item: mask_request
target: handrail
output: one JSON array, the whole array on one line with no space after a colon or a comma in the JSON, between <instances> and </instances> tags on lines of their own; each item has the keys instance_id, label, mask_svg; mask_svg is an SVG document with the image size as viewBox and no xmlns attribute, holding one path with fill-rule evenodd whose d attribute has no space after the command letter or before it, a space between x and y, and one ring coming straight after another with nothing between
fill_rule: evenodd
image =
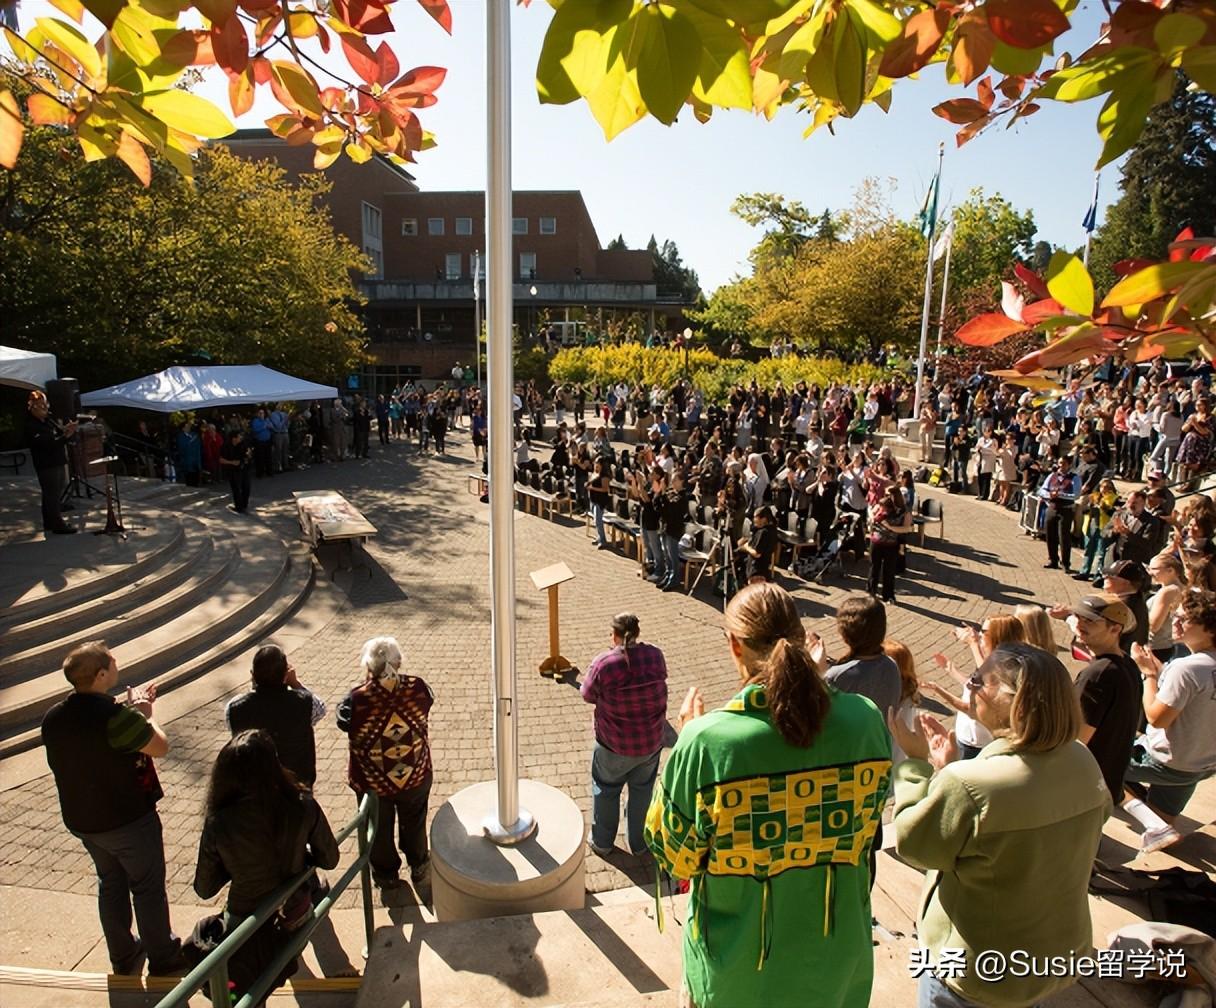
<instances>
[{"instance_id":1,"label":"handrail","mask_svg":"<svg viewBox=\"0 0 1216 1008\"><path fill-rule=\"evenodd\" d=\"M310 920L291 934L288 942L271 964L232 1008L253 1008L267 996L275 980L290 961L299 955L315 930L356 875L361 875L361 884L366 944L364 956L370 951L374 928L371 881L369 862L372 842L378 827L379 805L376 795L369 791L361 800L357 814L335 837L339 845L357 831L359 855L312 911ZM284 883L262 902L257 909L233 928L217 948L175 986L154 1008L186 1008L189 999L206 983L210 983L211 1001L214 1008L226 1008L232 1003L229 991L228 962L240 948L280 907L289 896L312 875L314 869L310 866L294 878Z\"/></svg>"},{"instance_id":2,"label":"handrail","mask_svg":"<svg viewBox=\"0 0 1216 1008\"><path fill-rule=\"evenodd\" d=\"M106 437L112 441L117 447L133 451L137 454L146 454L159 456L163 461L171 458L171 452L159 445L151 444L128 435L112 430L107 432Z\"/></svg>"}]
</instances>

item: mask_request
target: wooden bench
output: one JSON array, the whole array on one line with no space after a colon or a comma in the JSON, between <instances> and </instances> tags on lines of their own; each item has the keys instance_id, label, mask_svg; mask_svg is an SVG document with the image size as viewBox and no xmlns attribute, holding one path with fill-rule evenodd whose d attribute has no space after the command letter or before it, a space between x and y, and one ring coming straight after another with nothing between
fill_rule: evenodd
<instances>
[{"instance_id":1,"label":"wooden bench","mask_svg":"<svg viewBox=\"0 0 1216 1008\"><path fill-rule=\"evenodd\" d=\"M487 474L477 470L467 474L467 489L469 493L479 497L488 494L489 478Z\"/></svg>"},{"instance_id":2,"label":"wooden bench","mask_svg":"<svg viewBox=\"0 0 1216 1008\"><path fill-rule=\"evenodd\" d=\"M20 474L21 468L26 461L27 457L25 452L20 450L6 450L0 452L0 467L11 469L14 474Z\"/></svg>"}]
</instances>

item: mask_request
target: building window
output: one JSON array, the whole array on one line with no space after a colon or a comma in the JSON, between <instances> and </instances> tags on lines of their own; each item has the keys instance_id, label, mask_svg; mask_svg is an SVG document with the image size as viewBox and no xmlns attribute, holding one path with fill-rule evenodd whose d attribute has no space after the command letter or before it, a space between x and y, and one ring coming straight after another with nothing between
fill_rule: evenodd
<instances>
[{"instance_id":1,"label":"building window","mask_svg":"<svg viewBox=\"0 0 1216 1008\"><path fill-rule=\"evenodd\" d=\"M447 253L445 257L445 278L448 280L459 280L461 277L461 263L462 257L460 253Z\"/></svg>"},{"instance_id":2,"label":"building window","mask_svg":"<svg viewBox=\"0 0 1216 1008\"><path fill-rule=\"evenodd\" d=\"M382 238L382 216L379 208L365 202L362 205L362 224L364 237L378 240Z\"/></svg>"},{"instance_id":3,"label":"building window","mask_svg":"<svg viewBox=\"0 0 1216 1008\"><path fill-rule=\"evenodd\" d=\"M521 218L517 217L512 219L512 233L515 235L528 235L528 217Z\"/></svg>"},{"instance_id":4,"label":"building window","mask_svg":"<svg viewBox=\"0 0 1216 1008\"><path fill-rule=\"evenodd\" d=\"M547 217L543 216L539 218L539 233L543 235L551 235L556 234L556 217L551 216Z\"/></svg>"},{"instance_id":5,"label":"building window","mask_svg":"<svg viewBox=\"0 0 1216 1008\"><path fill-rule=\"evenodd\" d=\"M401 235L409 237L417 236L418 232L418 226L417 219L411 218L401 220Z\"/></svg>"},{"instance_id":6,"label":"building window","mask_svg":"<svg viewBox=\"0 0 1216 1008\"><path fill-rule=\"evenodd\" d=\"M383 276L383 262L382 251L378 248L370 246L365 246L363 250L365 255L373 262L373 269L368 275L370 279L381 279Z\"/></svg>"},{"instance_id":7,"label":"building window","mask_svg":"<svg viewBox=\"0 0 1216 1008\"><path fill-rule=\"evenodd\" d=\"M531 280L535 279L536 273L536 254L531 252L520 253L519 261L520 263L520 278L524 280Z\"/></svg>"},{"instance_id":8,"label":"building window","mask_svg":"<svg viewBox=\"0 0 1216 1008\"><path fill-rule=\"evenodd\" d=\"M435 236L441 236L445 234L445 223L444 218L429 218L427 222L428 231L428 235Z\"/></svg>"},{"instance_id":9,"label":"building window","mask_svg":"<svg viewBox=\"0 0 1216 1008\"><path fill-rule=\"evenodd\" d=\"M472 218L466 217L457 217L455 220L455 234L461 236L467 236L472 234Z\"/></svg>"}]
</instances>

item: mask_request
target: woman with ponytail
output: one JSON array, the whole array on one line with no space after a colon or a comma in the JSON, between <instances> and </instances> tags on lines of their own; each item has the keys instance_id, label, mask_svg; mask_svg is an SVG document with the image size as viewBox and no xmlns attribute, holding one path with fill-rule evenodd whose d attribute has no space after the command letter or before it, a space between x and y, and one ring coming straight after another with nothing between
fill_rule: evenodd
<instances>
[{"instance_id":1,"label":"woman with ponytail","mask_svg":"<svg viewBox=\"0 0 1216 1008\"><path fill-rule=\"evenodd\" d=\"M428 736L428 716L434 700L432 691L422 679L402 671L403 656L397 641L391 637L375 637L365 643L360 658L365 680L350 691L337 710L337 726L349 735L348 783L359 798L369 791L376 793L380 801L379 827L372 845L370 860L374 883L383 890L397 889L405 885L398 875L401 864L398 847L409 865L413 884L420 901L429 904L431 895L429 851L425 826L433 771Z\"/></svg>"},{"instance_id":2,"label":"woman with ponytail","mask_svg":"<svg viewBox=\"0 0 1216 1008\"><path fill-rule=\"evenodd\" d=\"M890 739L881 714L864 698L836 691L819 676L811 649L823 650L817 638L810 644L790 595L778 585L766 582L748 585L732 598L724 617L725 638L742 687L722 708L706 714L699 690L691 688L678 715L681 730L647 816L646 839L661 868L676 878L691 880L690 916L683 949L685 1002L699 1008L760 1004L773 1008L807 1004L809 991L820 1008L865 1008L869 1002L873 971L868 855L891 777Z\"/></svg>"}]
</instances>

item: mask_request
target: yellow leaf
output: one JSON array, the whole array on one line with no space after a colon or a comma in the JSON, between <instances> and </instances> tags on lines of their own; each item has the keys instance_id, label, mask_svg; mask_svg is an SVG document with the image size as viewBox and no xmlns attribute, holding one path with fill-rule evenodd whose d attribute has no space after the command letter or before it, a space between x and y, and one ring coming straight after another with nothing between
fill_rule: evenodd
<instances>
[{"instance_id":1,"label":"yellow leaf","mask_svg":"<svg viewBox=\"0 0 1216 1008\"><path fill-rule=\"evenodd\" d=\"M37 50L31 46L22 38L6 26L3 29L4 36L12 50L14 55L19 61L29 64L35 63L39 57Z\"/></svg>"},{"instance_id":2,"label":"yellow leaf","mask_svg":"<svg viewBox=\"0 0 1216 1008\"><path fill-rule=\"evenodd\" d=\"M81 32L71 25L54 18L43 17L35 19L35 25L42 31L43 35L79 64L87 77L94 78L100 75L102 70L101 59L96 49Z\"/></svg>"},{"instance_id":3,"label":"yellow leaf","mask_svg":"<svg viewBox=\"0 0 1216 1008\"><path fill-rule=\"evenodd\" d=\"M64 125L69 123L72 114L70 110L58 101L46 94L38 92L30 95L27 101L27 110L32 121L39 125Z\"/></svg>"},{"instance_id":4,"label":"yellow leaf","mask_svg":"<svg viewBox=\"0 0 1216 1008\"><path fill-rule=\"evenodd\" d=\"M354 163L365 163L370 160L372 156L372 152L370 148L361 143L348 143L345 147L345 151Z\"/></svg>"},{"instance_id":5,"label":"yellow leaf","mask_svg":"<svg viewBox=\"0 0 1216 1008\"><path fill-rule=\"evenodd\" d=\"M157 93L145 94L139 104L147 111L167 125L193 136L211 139L227 136L235 131L235 127L217 106L198 96L176 88Z\"/></svg>"},{"instance_id":6,"label":"yellow leaf","mask_svg":"<svg viewBox=\"0 0 1216 1008\"><path fill-rule=\"evenodd\" d=\"M48 0L52 5L79 24L83 22L84 7L80 0Z\"/></svg>"},{"instance_id":7,"label":"yellow leaf","mask_svg":"<svg viewBox=\"0 0 1216 1008\"><path fill-rule=\"evenodd\" d=\"M314 156L314 168L321 170L329 167L340 157L342 150L342 143L332 144L317 147Z\"/></svg>"},{"instance_id":8,"label":"yellow leaf","mask_svg":"<svg viewBox=\"0 0 1216 1008\"><path fill-rule=\"evenodd\" d=\"M81 123L77 128L77 138L80 144L86 161L91 162L102 160L108 157L114 152L115 146L114 142L100 130L95 128L87 123Z\"/></svg>"},{"instance_id":9,"label":"yellow leaf","mask_svg":"<svg viewBox=\"0 0 1216 1008\"><path fill-rule=\"evenodd\" d=\"M344 142L347 135L346 130L337 125L330 125L324 129L320 130L315 133L313 141L315 145L320 146Z\"/></svg>"},{"instance_id":10,"label":"yellow leaf","mask_svg":"<svg viewBox=\"0 0 1216 1008\"><path fill-rule=\"evenodd\" d=\"M325 111L320 100L316 84L308 73L294 63L280 60L272 62L272 74L275 81L281 86L276 92L276 97L287 106L285 98L289 98L296 109L317 118L323 118Z\"/></svg>"},{"instance_id":11,"label":"yellow leaf","mask_svg":"<svg viewBox=\"0 0 1216 1008\"><path fill-rule=\"evenodd\" d=\"M15 166L22 145L24 126L17 101L9 89L0 92L0 167L11 169Z\"/></svg>"},{"instance_id":12,"label":"yellow leaf","mask_svg":"<svg viewBox=\"0 0 1216 1008\"><path fill-rule=\"evenodd\" d=\"M318 29L316 18L309 13L291 13L289 21L292 34L294 38L299 39L309 38L317 35Z\"/></svg>"},{"instance_id":13,"label":"yellow leaf","mask_svg":"<svg viewBox=\"0 0 1216 1008\"><path fill-rule=\"evenodd\" d=\"M130 133L124 130L119 141L115 156L125 164L140 181L145 188L151 183L151 165L145 149Z\"/></svg>"}]
</instances>

